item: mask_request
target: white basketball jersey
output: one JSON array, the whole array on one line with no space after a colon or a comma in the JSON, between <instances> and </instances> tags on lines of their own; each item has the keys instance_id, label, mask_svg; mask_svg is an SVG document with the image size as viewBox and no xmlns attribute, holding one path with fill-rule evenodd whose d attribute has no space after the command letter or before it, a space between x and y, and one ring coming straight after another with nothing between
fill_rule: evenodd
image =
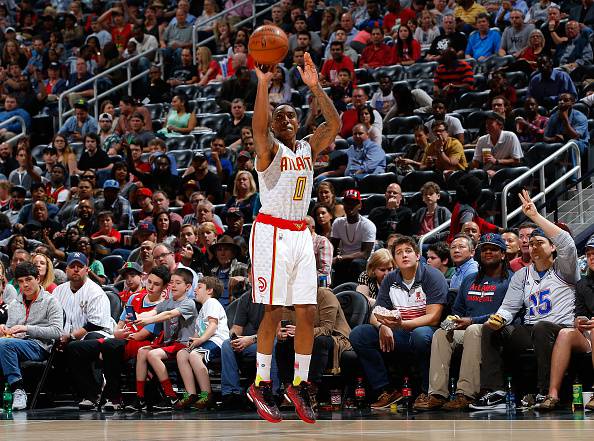
<instances>
[{"instance_id":1,"label":"white basketball jersey","mask_svg":"<svg viewBox=\"0 0 594 441\"><path fill-rule=\"evenodd\" d=\"M307 214L310 202L313 183L313 163L311 147L307 141L297 141L295 152L275 139L279 147L277 153L267 169L262 172L258 171L260 189L261 213L288 220L302 220Z\"/></svg>"}]
</instances>

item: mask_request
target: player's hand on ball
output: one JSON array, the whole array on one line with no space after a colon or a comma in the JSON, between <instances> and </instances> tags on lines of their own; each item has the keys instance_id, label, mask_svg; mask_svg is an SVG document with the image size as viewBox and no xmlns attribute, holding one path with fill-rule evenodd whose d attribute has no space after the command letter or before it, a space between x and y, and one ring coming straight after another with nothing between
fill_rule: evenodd
<instances>
[{"instance_id":1,"label":"player's hand on ball","mask_svg":"<svg viewBox=\"0 0 594 441\"><path fill-rule=\"evenodd\" d=\"M255 68L256 75L259 82L262 81L268 83L272 80L273 74L272 70L273 72L272 66L260 65L256 65Z\"/></svg>"},{"instance_id":2,"label":"player's hand on ball","mask_svg":"<svg viewBox=\"0 0 594 441\"><path fill-rule=\"evenodd\" d=\"M309 53L305 51L304 58L304 66L303 70L299 65L297 68L305 85L311 88L319 84L319 79L317 71L314 63Z\"/></svg>"}]
</instances>

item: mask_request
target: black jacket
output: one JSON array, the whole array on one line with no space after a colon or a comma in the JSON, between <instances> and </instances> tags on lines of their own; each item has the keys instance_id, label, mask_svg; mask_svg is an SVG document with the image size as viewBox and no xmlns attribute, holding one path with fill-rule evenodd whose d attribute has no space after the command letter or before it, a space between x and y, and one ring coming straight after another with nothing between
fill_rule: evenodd
<instances>
[{"instance_id":1,"label":"black jacket","mask_svg":"<svg viewBox=\"0 0 594 441\"><path fill-rule=\"evenodd\" d=\"M591 276L586 276L579 280L576 286L575 315L576 317L581 316L585 316L591 319L594 315L594 278Z\"/></svg>"},{"instance_id":2,"label":"black jacket","mask_svg":"<svg viewBox=\"0 0 594 441\"><path fill-rule=\"evenodd\" d=\"M389 209L386 207L377 207L371 210L367 218L374 223L377 229L376 235L376 239L385 241L390 234L395 233L406 235L411 235L414 233L411 222L412 220L412 211L407 207L402 207L402 206L396 209Z\"/></svg>"}]
</instances>

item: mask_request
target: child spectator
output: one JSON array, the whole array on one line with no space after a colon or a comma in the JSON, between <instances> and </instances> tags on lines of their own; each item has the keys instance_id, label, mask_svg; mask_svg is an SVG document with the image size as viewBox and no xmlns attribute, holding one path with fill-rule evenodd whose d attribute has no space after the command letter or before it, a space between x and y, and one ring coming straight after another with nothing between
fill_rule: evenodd
<instances>
[{"instance_id":1,"label":"child spectator","mask_svg":"<svg viewBox=\"0 0 594 441\"><path fill-rule=\"evenodd\" d=\"M184 383L185 390L190 394L185 398L177 402L175 409L183 409L192 406L198 409L206 409L213 406L212 393L208 370L208 365L213 359L220 358L222 342L229 338L229 330L225 310L218 300L223 291L223 283L215 277L209 277L202 278L198 284L195 291L197 301L202 304L195 326L195 333L188 348L177 353L177 364ZM197 394L195 380L196 378L201 392Z\"/></svg>"},{"instance_id":2,"label":"child spectator","mask_svg":"<svg viewBox=\"0 0 594 441\"><path fill-rule=\"evenodd\" d=\"M171 276L170 289L171 296L151 311L139 315L135 322L136 326L146 326L153 323L164 322L163 343L143 348L138 352L136 370L137 402L133 405L136 410L146 409L145 394L145 385L148 372L148 363L152 367L162 387L165 397L162 401L152 406L156 410L171 410L178 400L163 360L173 359L180 350L186 349L193 333L197 314L195 302L187 298L186 292L192 288L193 274L188 268L177 268Z\"/></svg>"},{"instance_id":3,"label":"child spectator","mask_svg":"<svg viewBox=\"0 0 594 441\"><path fill-rule=\"evenodd\" d=\"M94 244L97 255L103 257L111 254L112 250L119 247L121 240L121 235L119 231L114 228L113 213L109 211L103 211L98 214L99 231L91 235L91 239Z\"/></svg>"},{"instance_id":4,"label":"child spectator","mask_svg":"<svg viewBox=\"0 0 594 441\"><path fill-rule=\"evenodd\" d=\"M142 285L142 277L143 271L139 264L135 262L126 262L122 268L118 271L121 277L125 282L125 289L119 292L119 296L123 304L126 304L131 296L138 294L138 295L142 296L146 293L146 289Z\"/></svg>"}]
</instances>

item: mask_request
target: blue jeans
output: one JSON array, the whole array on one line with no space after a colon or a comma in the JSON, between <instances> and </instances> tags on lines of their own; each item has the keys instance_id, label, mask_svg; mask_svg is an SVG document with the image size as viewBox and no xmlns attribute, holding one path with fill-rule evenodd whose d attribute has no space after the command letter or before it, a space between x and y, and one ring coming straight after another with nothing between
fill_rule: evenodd
<instances>
[{"instance_id":1,"label":"blue jeans","mask_svg":"<svg viewBox=\"0 0 594 441\"><path fill-rule=\"evenodd\" d=\"M2 338L0 341L0 367L8 383L12 384L17 381L22 379L20 367L20 362L29 361L42 361L46 359L48 355L47 351L36 342L32 340L25 340L13 338Z\"/></svg>"},{"instance_id":2,"label":"blue jeans","mask_svg":"<svg viewBox=\"0 0 594 441\"><path fill-rule=\"evenodd\" d=\"M353 329L349 337L352 345L365 372L368 382L375 391L380 391L387 388L390 384L384 360L384 353L381 352L379 344L379 332L375 327L369 324L364 324ZM417 327L414 331L394 330L394 344L395 348L392 354L405 353L413 353L422 375L422 388L424 392L428 392L429 382L429 367L432 337L436 328L428 326Z\"/></svg>"},{"instance_id":3,"label":"blue jeans","mask_svg":"<svg viewBox=\"0 0 594 441\"><path fill-rule=\"evenodd\" d=\"M223 396L233 394L242 395L242 390L240 384L239 366L237 361L254 360L255 363L257 348L257 344L255 343L247 347L240 353L233 351L229 338L223 342L221 349L221 361L222 365L221 380L221 392ZM273 392L278 395L280 388L280 384L275 354L273 348L271 371L271 378L273 385Z\"/></svg>"}]
</instances>

